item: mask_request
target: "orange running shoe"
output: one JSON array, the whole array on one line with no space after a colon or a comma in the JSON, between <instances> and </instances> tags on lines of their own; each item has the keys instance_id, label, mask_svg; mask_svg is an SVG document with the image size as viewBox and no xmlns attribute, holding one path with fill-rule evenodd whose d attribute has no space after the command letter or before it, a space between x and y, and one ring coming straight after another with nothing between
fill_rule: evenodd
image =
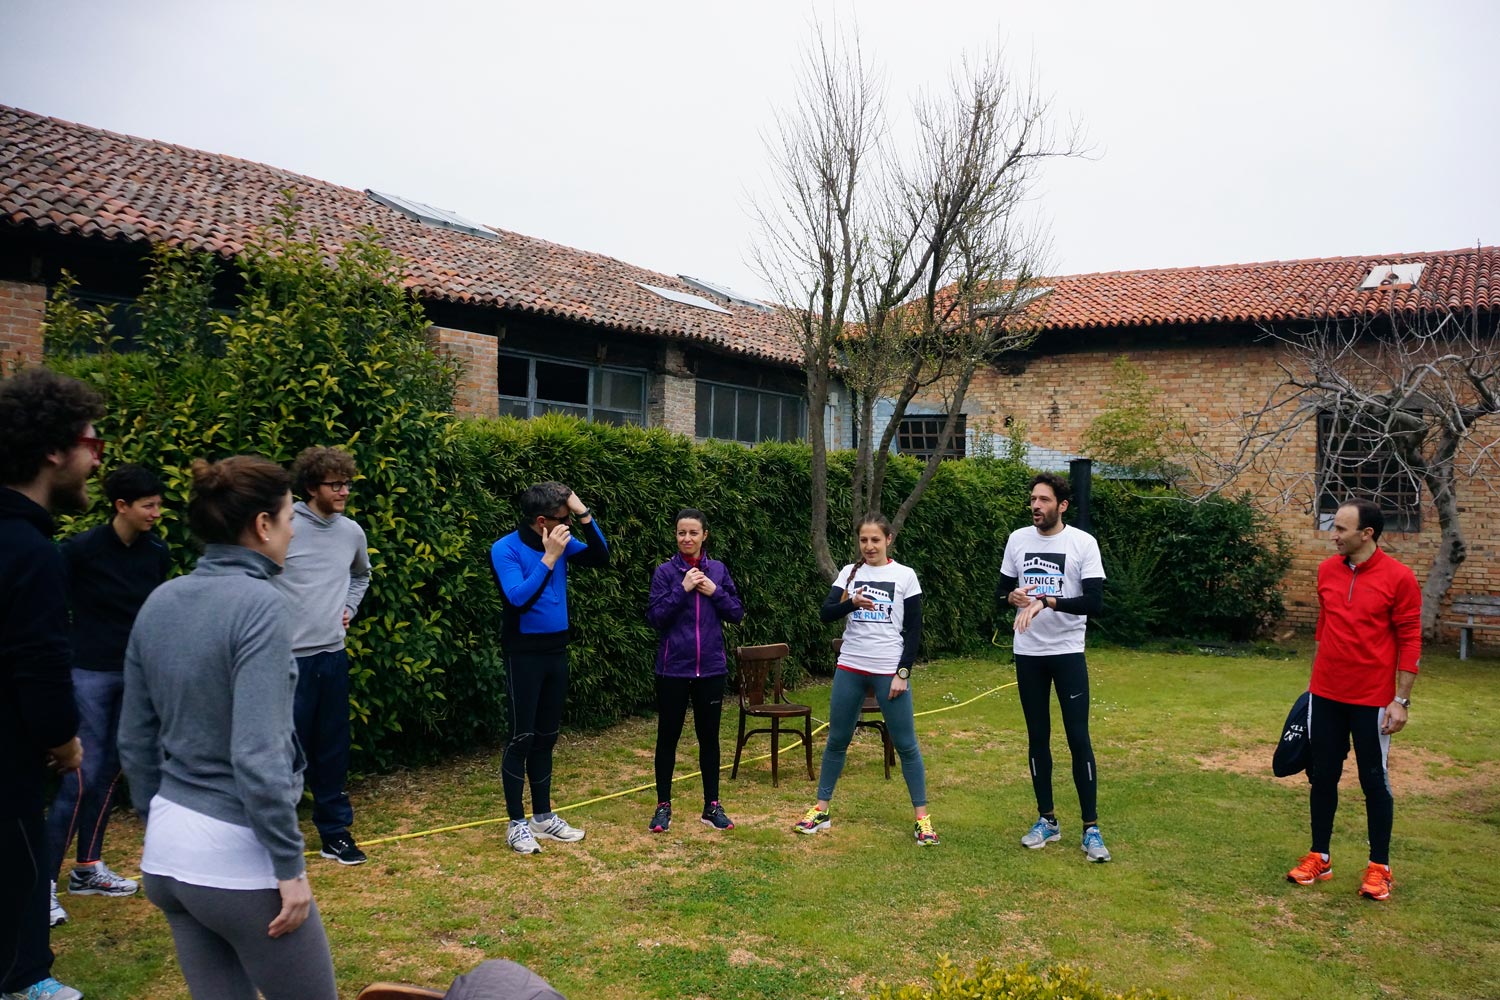
<instances>
[{"instance_id":1,"label":"orange running shoe","mask_svg":"<svg viewBox=\"0 0 1500 1000\"><path fill-rule=\"evenodd\" d=\"M1332 875L1331 863L1324 860L1320 852L1310 852L1302 858L1298 865L1287 874L1287 880L1303 885L1310 885L1317 881L1325 881L1331 879Z\"/></svg>"},{"instance_id":2,"label":"orange running shoe","mask_svg":"<svg viewBox=\"0 0 1500 1000\"><path fill-rule=\"evenodd\" d=\"M1359 895L1374 900L1387 900L1390 896L1393 883L1392 875L1388 867L1378 863L1372 862L1367 865L1360 887L1358 891Z\"/></svg>"}]
</instances>

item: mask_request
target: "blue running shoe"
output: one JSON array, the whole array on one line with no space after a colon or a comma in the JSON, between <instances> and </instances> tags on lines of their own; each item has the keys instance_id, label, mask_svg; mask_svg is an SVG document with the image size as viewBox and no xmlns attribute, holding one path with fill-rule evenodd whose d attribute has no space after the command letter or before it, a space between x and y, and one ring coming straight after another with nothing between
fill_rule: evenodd
<instances>
[{"instance_id":1,"label":"blue running shoe","mask_svg":"<svg viewBox=\"0 0 1500 1000\"><path fill-rule=\"evenodd\" d=\"M1080 848L1086 853L1088 861L1096 863L1103 863L1111 861L1111 856L1103 841L1102 836L1097 826L1090 826L1084 832Z\"/></svg>"},{"instance_id":2,"label":"blue running shoe","mask_svg":"<svg viewBox=\"0 0 1500 1000\"><path fill-rule=\"evenodd\" d=\"M1039 816L1037 821L1021 839L1021 844L1030 849L1041 849L1048 843L1060 841L1060 827L1058 823Z\"/></svg>"}]
</instances>

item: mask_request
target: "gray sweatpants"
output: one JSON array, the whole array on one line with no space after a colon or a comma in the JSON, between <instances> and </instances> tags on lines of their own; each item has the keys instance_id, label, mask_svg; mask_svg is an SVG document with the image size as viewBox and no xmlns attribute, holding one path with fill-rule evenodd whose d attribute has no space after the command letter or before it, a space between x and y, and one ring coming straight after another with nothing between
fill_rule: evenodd
<instances>
[{"instance_id":1,"label":"gray sweatpants","mask_svg":"<svg viewBox=\"0 0 1500 1000\"><path fill-rule=\"evenodd\" d=\"M308 919L296 930L273 940L266 929L281 909L280 893L275 889L237 890L202 887L147 873L143 877L146 895L166 916L174 939L179 964L194 1000L256 1000L258 991L267 1000L338 1000L328 941L314 900Z\"/></svg>"}]
</instances>

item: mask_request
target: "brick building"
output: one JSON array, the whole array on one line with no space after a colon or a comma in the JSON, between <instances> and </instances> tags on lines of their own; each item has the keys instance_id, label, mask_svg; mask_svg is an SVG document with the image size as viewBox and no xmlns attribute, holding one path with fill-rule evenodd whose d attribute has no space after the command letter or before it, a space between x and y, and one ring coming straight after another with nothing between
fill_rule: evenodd
<instances>
[{"instance_id":1,"label":"brick building","mask_svg":"<svg viewBox=\"0 0 1500 1000\"><path fill-rule=\"evenodd\" d=\"M767 306L695 278L657 273L608 257L489 227L405 197L343 187L263 164L97 129L0 105L0 357L40 360L47 293L65 269L79 280L79 297L90 303L126 303L141 292L150 245L164 240L232 259L269 223L289 195L299 207L298 226L332 248L369 229L402 259L408 284L423 302L436 344L466 362L455 408L464 414L487 416L561 411L603 421L661 426L686 434L747 442L804 438L807 418L798 353ZM233 305L232 274L226 274L221 305ZM129 333L128 309L116 309L117 327Z\"/></svg>"},{"instance_id":2,"label":"brick building","mask_svg":"<svg viewBox=\"0 0 1500 1000\"><path fill-rule=\"evenodd\" d=\"M1379 325L1388 311L1410 315L1425 304L1476 318L1493 343L1500 318L1500 248L1467 250L1066 276L1044 280L1052 290L1041 304L1041 333L1030 352L978 377L968 395L969 447L983 447L986 429L998 441L1008 420L1023 422L1029 440L1063 452L1081 453L1083 437L1112 383L1114 360L1123 354L1142 367L1199 448L1221 456L1234 453L1243 415L1262 407L1282 378L1283 346L1269 333L1301 333L1317 323L1363 319ZM1292 623L1310 624L1315 614L1314 574L1317 564L1332 552L1325 526L1338 497L1318 489L1315 476L1320 447L1329 447L1326 425L1310 421L1279 454L1277 464L1233 484L1261 496L1293 546L1294 561L1287 583L1286 601ZM1500 455L1491 455L1477 475L1456 484L1469 550L1449 593L1500 594ZM1439 539L1437 514L1424 490L1382 495L1389 522L1382 544L1424 579ZM1399 266L1422 265L1417 281L1360 288ZM1500 416L1480 423L1474 440L1487 443L1500 439Z\"/></svg>"},{"instance_id":3,"label":"brick building","mask_svg":"<svg viewBox=\"0 0 1500 1000\"><path fill-rule=\"evenodd\" d=\"M66 268L86 301L122 304L140 293L150 244L169 240L230 259L252 241L290 193L300 207L299 224L331 247L369 228L403 260L408 284L423 302L437 345L466 362L455 409L482 416L562 411L598 420L660 426L686 434L746 442L804 437L807 419L798 349L766 306L698 279L649 271L612 258L485 226L405 197L347 188L242 159L119 134L0 106L0 360L40 359L47 294ZM1279 349L1267 330L1290 331L1319 320L1374 316L1389 308L1413 308L1424 298L1480 315L1493 331L1500 302L1500 249L1471 250L1066 276L1044 280L1050 291L1036 300L1042 332L1029 352L979 374L968 395L960 454L984 453L1003 444L1010 422L1021 421L1033 443L1053 454L1077 454L1110 385L1114 359L1124 353L1145 368L1202 448L1222 451L1235 445L1235 418L1259 405L1279 380ZM1500 504L1484 475L1458 486L1470 550L1451 593L1500 593ZM1278 501L1275 515L1296 551L1286 598L1294 623L1311 620L1313 568L1329 552L1317 488L1309 486ZM1431 503L1418 503L1386 535L1386 547L1424 575L1439 534ZM899 429L897 449L919 454L935 445L941 407L918 398ZM1283 453L1282 478L1310 480L1321 442L1312 427ZM833 446L851 446L846 394L837 387L824 423ZM1416 282L1361 289L1379 268L1422 264ZM1235 488L1268 489L1267 483L1246 481ZM227 277L222 304L234 301Z\"/></svg>"}]
</instances>

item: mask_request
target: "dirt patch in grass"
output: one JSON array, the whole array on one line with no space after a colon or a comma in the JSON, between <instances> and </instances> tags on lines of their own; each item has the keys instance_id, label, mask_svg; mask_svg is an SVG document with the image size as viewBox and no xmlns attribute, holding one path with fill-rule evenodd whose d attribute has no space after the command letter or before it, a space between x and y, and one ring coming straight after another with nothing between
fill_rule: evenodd
<instances>
[{"instance_id":1,"label":"dirt patch in grass","mask_svg":"<svg viewBox=\"0 0 1500 1000\"><path fill-rule=\"evenodd\" d=\"M1438 797L1469 792L1477 782L1491 786L1500 780L1500 765L1491 762L1475 765L1461 764L1446 756L1423 748L1393 742L1388 761L1390 783L1394 793ZM1306 790L1306 776L1301 774L1279 779L1271 774L1271 751L1267 746L1233 746L1211 753L1193 755L1201 769L1262 778L1299 794ZM1350 759L1346 762L1340 783L1341 789L1358 789L1358 778L1351 749Z\"/></svg>"}]
</instances>

